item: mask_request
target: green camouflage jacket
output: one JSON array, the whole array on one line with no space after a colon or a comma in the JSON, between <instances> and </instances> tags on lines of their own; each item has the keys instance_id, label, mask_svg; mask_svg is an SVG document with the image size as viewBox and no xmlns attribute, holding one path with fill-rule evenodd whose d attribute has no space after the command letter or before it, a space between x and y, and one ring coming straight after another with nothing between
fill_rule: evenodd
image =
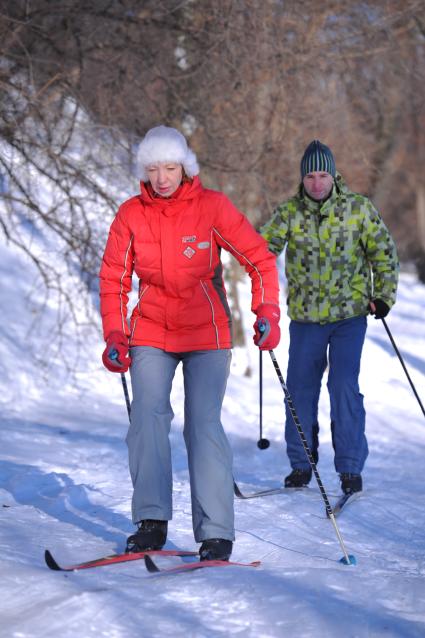
<instances>
[{"instance_id":1,"label":"green camouflage jacket","mask_svg":"<svg viewBox=\"0 0 425 638\"><path fill-rule=\"evenodd\" d=\"M368 302L374 298L380 298L391 307L395 301L399 266L396 249L390 234L378 213L368 198L348 190L341 176L337 175L331 197L321 205L304 195L302 187L297 195L277 207L270 220L259 231L268 242L270 250L278 256L286 246L285 266L288 283L288 314L291 319L299 321L327 323L368 313Z\"/></svg>"}]
</instances>

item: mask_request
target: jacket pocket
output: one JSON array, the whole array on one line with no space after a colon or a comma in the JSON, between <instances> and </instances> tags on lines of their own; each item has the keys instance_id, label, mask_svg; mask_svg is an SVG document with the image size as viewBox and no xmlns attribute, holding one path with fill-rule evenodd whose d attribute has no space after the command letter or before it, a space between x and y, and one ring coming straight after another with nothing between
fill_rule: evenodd
<instances>
[{"instance_id":1,"label":"jacket pocket","mask_svg":"<svg viewBox=\"0 0 425 638\"><path fill-rule=\"evenodd\" d=\"M369 274L363 271L360 271L353 276L350 281L350 288L357 297L360 295L366 299L370 297L371 293L371 280Z\"/></svg>"},{"instance_id":2,"label":"jacket pocket","mask_svg":"<svg viewBox=\"0 0 425 638\"><path fill-rule=\"evenodd\" d=\"M210 310L211 316L211 323L215 333L216 343L218 349L220 347L219 338L219 334L217 324L217 317L213 299L211 287L206 282L201 280L200 283L202 289L207 299Z\"/></svg>"},{"instance_id":3,"label":"jacket pocket","mask_svg":"<svg viewBox=\"0 0 425 638\"><path fill-rule=\"evenodd\" d=\"M143 317L142 306L142 300L145 295L150 287L150 284L142 284L139 293L138 299L131 316L130 327L130 344L132 340L136 329L137 323L139 318Z\"/></svg>"},{"instance_id":4,"label":"jacket pocket","mask_svg":"<svg viewBox=\"0 0 425 638\"><path fill-rule=\"evenodd\" d=\"M138 298L137 303L136 305L140 316L142 316L141 304L142 300L142 299L150 287L150 285L148 284L143 284L140 289Z\"/></svg>"}]
</instances>

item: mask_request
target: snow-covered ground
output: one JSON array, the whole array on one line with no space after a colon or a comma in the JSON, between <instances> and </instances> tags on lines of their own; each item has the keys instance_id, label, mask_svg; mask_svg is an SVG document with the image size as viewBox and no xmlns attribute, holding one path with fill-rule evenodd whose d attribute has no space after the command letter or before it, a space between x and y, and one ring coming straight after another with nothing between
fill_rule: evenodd
<instances>
[{"instance_id":1,"label":"snow-covered ground","mask_svg":"<svg viewBox=\"0 0 425 638\"><path fill-rule=\"evenodd\" d=\"M0 443L0 637L5 638L53 637L58 638L206 637L237 636L261 638L290 637L423 637L425 633L425 420L381 323L371 318L363 358L361 380L368 416L367 425L370 453L364 473L365 495L349 506L337 522L347 550L357 558L357 566L341 565L342 550L315 483L305 492L235 502L237 536L232 559L241 561L262 560L259 568L226 567L168 576L149 575L142 561L72 573L51 572L44 563L44 550L48 547L62 565L120 551L133 527L130 520L131 488L124 440L128 421L120 378L104 370L100 361L102 338L92 333L78 353L78 372L71 378L62 359L48 347L49 325L54 319L54 307L46 307L41 321L36 319L38 311L34 267L20 254L5 244L0 246L1 305L0 378L1 416ZM283 444L283 394L267 353L264 357L264 435L272 441L269 450L259 451L258 352L251 343L251 316L247 320L248 351L235 351L222 420L234 450L234 476L243 490L262 489L280 484L289 467ZM387 321L423 402L425 398L425 288L409 273L402 276L397 303ZM168 548L197 549L191 530L189 481L182 432L182 382L178 374L173 391L174 519L170 522ZM340 489L333 466L327 392L324 382L320 408L321 438L319 473L332 502ZM275 354L285 372L289 322L282 321L282 342ZM74 357L74 334L68 328L64 357ZM249 359L255 373L249 378L242 374ZM176 564L181 558L158 559L159 563ZM247 308L249 284L243 287L243 302Z\"/></svg>"}]
</instances>

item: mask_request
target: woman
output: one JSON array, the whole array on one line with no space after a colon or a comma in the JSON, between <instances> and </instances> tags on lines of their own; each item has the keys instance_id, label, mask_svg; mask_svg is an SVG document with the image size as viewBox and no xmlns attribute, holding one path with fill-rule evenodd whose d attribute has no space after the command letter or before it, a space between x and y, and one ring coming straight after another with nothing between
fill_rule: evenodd
<instances>
[{"instance_id":1,"label":"woman","mask_svg":"<svg viewBox=\"0 0 425 638\"><path fill-rule=\"evenodd\" d=\"M173 415L170 400L172 382L177 365L182 361L185 393L184 440L187 448L192 500L192 518L195 540L201 543L200 559L230 559L234 537L232 454L220 420L221 411L231 359L231 317L224 287L220 254L222 248L229 250L245 268L252 280L252 309L257 315L254 340L261 349L273 349L279 342L278 278L275 258L266 243L224 194L204 188L199 180L197 159L181 133L173 128L159 126L149 130L138 149L138 162L141 175L141 193L122 204L111 226L100 273L101 312L106 346L103 356L104 365L112 372L126 372L130 366L132 388L131 423L127 437L130 472L133 485L132 516L139 529L127 540L127 552L162 548L166 541L168 520L172 519L172 474L169 435ZM133 272L139 277L139 295L128 326L127 307ZM265 323L267 331L259 332L259 320Z\"/></svg>"}]
</instances>

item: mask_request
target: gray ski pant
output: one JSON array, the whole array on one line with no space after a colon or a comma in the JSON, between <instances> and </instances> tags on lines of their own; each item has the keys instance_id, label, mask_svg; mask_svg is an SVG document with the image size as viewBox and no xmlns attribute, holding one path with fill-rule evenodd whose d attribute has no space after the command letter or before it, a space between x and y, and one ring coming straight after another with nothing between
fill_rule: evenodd
<instances>
[{"instance_id":1,"label":"gray ski pant","mask_svg":"<svg viewBox=\"0 0 425 638\"><path fill-rule=\"evenodd\" d=\"M191 493L193 531L196 543L211 538L234 540L234 524L232 452L221 423L221 410L230 368L231 350L216 350L169 353L157 348L145 346L131 347L132 364L130 368L133 398L131 406L131 423L126 439L128 448L130 473L133 485L132 516L134 524L144 519L170 520L172 516L172 463L169 436L173 414L170 399L173 378L178 364L182 361L185 393L183 434L187 451Z\"/></svg>"}]
</instances>

